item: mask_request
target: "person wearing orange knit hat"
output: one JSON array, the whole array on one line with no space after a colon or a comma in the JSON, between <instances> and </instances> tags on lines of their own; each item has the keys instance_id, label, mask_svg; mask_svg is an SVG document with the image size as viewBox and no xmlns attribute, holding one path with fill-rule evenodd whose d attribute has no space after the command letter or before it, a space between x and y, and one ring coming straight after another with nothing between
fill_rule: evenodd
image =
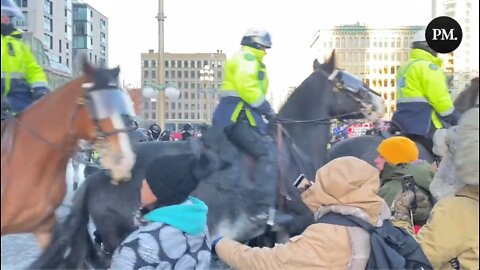
<instances>
[{"instance_id":1,"label":"person wearing orange knit hat","mask_svg":"<svg viewBox=\"0 0 480 270\"><path fill-rule=\"evenodd\" d=\"M417 203L417 208L413 216L415 224L422 225L425 223L433 206L432 198L429 189L430 184L433 180L435 173L431 165L427 162L419 159L419 151L415 142L406 137L400 136L395 136L384 140L377 148L378 156L374 161L377 168L380 172L381 186L378 194L386 201L387 205L392 206L394 201L402 194L402 177L405 175L413 175L416 187Z\"/></svg>"}]
</instances>

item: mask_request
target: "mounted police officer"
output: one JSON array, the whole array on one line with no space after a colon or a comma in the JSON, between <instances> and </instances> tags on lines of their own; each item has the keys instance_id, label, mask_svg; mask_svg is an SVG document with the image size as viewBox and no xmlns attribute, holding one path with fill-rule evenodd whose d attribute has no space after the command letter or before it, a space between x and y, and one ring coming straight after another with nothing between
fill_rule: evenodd
<instances>
[{"instance_id":1,"label":"mounted police officer","mask_svg":"<svg viewBox=\"0 0 480 270\"><path fill-rule=\"evenodd\" d=\"M266 98L268 86L268 78L265 65L261 62L267 51L272 45L270 34L264 29L248 29L241 41L241 50L225 63L225 77L221 87L222 97L214 113L212 123L215 126L223 128L233 143L257 159L255 178L256 189L260 203L264 209L271 209L275 206L276 198L276 183L277 175L276 171L275 146L272 140L267 134L267 127L262 117L263 115L268 120L275 119L275 114Z\"/></svg>"},{"instance_id":2,"label":"mounted police officer","mask_svg":"<svg viewBox=\"0 0 480 270\"><path fill-rule=\"evenodd\" d=\"M2 118L9 113L16 114L24 110L37 100L49 92L47 80L44 72L36 61L29 48L23 41L21 32L14 27L12 23L12 17L23 18L22 13L13 0L1 0L1 82L2 104ZM11 112L6 111L11 109Z\"/></svg>"},{"instance_id":3,"label":"mounted police officer","mask_svg":"<svg viewBox=\"0 0 480 270\"><path fill-rule=\"evenodd\" d=\"M425 36L425 31L419 31L416 35L412 43L412 49L409 60L405 64L401 66L397 75L397 109L392 118L400 127L404 131L406 136L421 143L431 151L433 147L433 142L432 140L435 130L457 124L459 114L455 109L452 99L449 93L445 75L441 68L442 64L442 60L437 57L437 52L433 51L427 44Z\"/></svg>"}]
</instances>

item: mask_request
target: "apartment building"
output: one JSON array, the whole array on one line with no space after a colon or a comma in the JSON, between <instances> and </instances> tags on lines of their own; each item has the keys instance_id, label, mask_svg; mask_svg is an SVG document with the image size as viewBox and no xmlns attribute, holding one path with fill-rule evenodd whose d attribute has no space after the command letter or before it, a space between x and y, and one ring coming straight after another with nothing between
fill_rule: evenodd
<instances>
[{"instance_id":1,"label":"apartment building","mask_svg":"<svg viewBox=\"0 0 480 270\"><path fill-rule=\"evenodd\" d=\"M73 73L75 77L81 74L81 65L77 65L81 55L85 55L92 64L99 66L108 66L108 18L98 11L93 7L82 1L77 0L73 4L73 55L75 63Z\"/></svg>"},{"instance_id":2,"label":"apartment building","mask_svg":"<svg viewBox=\"0 0 480 270\"><path fill-rule=\"evenodd\" d=\"M166 100L164 105L165 107L165 128L172 130L179 130L184 124L189 123L195 127L202 124L210 124L211 122L213 111L220 98L220 88L224 73L223 67L226 60L226 56L220 49L213 53L164 53L165 65L165 82L168 84L174 84L179 90L181 94L179 100ZM148 51L150 52L141 54L141 75L142 87L150 83L155 84L158 82L158 66L157 64L158 54L152 50ZM157 122L156 113L158 104L156 99L149 100L144 98L143 109L141 120L150 123Z\"/></svg>"}]
</instances>

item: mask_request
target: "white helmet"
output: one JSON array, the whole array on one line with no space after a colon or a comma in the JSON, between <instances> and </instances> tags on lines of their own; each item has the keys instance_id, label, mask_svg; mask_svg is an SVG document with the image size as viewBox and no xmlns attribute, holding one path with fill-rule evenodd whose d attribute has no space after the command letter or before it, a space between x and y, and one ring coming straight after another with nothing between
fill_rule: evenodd
<instances>
[{"instance_id":1,"label":"white helmet","mask_svg":"<svg viewBox=\"0 0 480 270\"><path fill-rule=\"evenodd\" d=\"M241 42L241 45L253 47L259 49L259 46L262 46L266 48L271 48L272 44L271 37L269 33L269 32L264 29L258 28L251 28L247 30L247 31L244 35Z\"/></svg>"},{"instance_id":2,"label":"white helmet","mask_svg":"<svg viewBox=\"0 0 480 270\"><path fill-rule=\"evenodd\" d=\"M16 17L23 19L23 14L19 7L17 5L13 0L1 0L1 16Z\"/></svg>"},{"instance_id":3,"label":"white helmet","mask_svg":"<svg viewBox=\"0 0 480 270\"><path fill-rule=\"evenodd\" d=\"M416 33L414 36L412 43L415 42L426 42L426 34L425 30L421 30L417 32Z\"/></svg>"},{"instance_id":4,"label":"white helmet","mask_svg":"<svg viewBox=\"0 0 480 270\"><path fill-rule=\"evenodd\" d=\"M435 56L438 54L438 53L431 49L428 44L426 40L426 32L423 28L423 30L418 31L414 36L413 40L411 44L411 47L415 49L421 49L430 53Z\"/></svg>"}]
</instances>

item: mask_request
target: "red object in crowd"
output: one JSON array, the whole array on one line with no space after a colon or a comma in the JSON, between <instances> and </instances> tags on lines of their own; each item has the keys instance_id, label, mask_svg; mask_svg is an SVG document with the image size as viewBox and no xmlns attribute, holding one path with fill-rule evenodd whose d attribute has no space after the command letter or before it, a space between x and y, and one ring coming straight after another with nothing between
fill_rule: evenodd
<instances>
[{"instance_id":1,"label":"red object in crowd","mask_svg":"<svg viewBox=\"0 0 480 270\"><path fill-rule=\"evenodd\" d=\"M182 136L180 132L172 132L171 134L172 140L176 141L177 140L182 140Z\"/></svg>"},{"instance_id":2,"label":"red object in crowd","mask_svg":"<svg viewBox=\"0 0 480 270\"><path fill-rule=\"evenodd\" d=\"M422 225L414 225L414 233L417 234L418 234L419 230L421 229Z\"/></svg>"}]
</instances>

